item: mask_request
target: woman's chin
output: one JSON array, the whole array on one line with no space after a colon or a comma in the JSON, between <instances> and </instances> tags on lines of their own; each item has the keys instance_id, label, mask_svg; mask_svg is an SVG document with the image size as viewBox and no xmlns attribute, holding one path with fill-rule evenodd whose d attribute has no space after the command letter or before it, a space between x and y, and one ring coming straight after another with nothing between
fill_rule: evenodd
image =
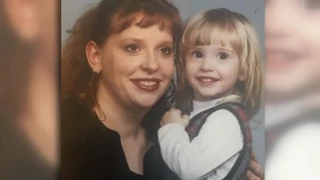
<instances>
[{"instance_id":1,"label":"woman's chin","mask_svg":"<svg viewBox=\"0 0 320 180\"><path fill-rule=\"evenodd\" d=\"M163 92L159 91L155 91L153 92L146 92L132 93L130 97L131 97L131 102L133 102L137 107L146 108L152 108L157 102L160 98L162 96Z\"/></svg>"},{"instance_id":2,"label":"woman's chin","mask_svg":"<svg viewBox=\"0 0 320 180\"><path fill-rule=\"evenodd\" d=\"M150 97L151 96L144 95L140 95L142 96L137 96L133 101L136 106L143 108L150 108L155 105L158 99L158 98L154 96L154 95Z\"/></svg>"},{"instance_id":3,"label":"woman's chin","mask_svg":"<svg viewBox=\"0 0 320 180\"><path fill-rule=\"evenodd\" d=\"M145 99L141 99L138 101L136 101L136 105L140 106L138 107L146 108L150 108L156 104L156 99L147 99L143 100Z\"/></svg>"}]
</instances>

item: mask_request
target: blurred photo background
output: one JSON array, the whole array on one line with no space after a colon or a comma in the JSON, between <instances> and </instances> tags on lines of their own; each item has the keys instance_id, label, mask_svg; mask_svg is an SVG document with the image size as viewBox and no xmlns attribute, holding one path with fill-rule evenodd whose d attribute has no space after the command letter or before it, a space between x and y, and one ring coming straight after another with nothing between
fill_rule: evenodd
<instances>
[{"instance_id":1,"label":"blurred photo background","mask_svg":"<svg viewBox=\"0 0 320 180\"><path fill-rule=\"evenodd\" d=\"M39 180L46 180L57 179L58 165L59 161L58 150L58 136L59 132L58 123L59 113L58 109L59 95L58 91L59 81L59 77L58 58L59 60L58 45L59 31L57 31L59 26L59 1L53 0L47 0L43 1L35 0L1 0L0 3L0 180L18 180L22 179Z\"/></svg>"},{"instance_id":2,"label":"blurred photo background","mask_svg":"<svg viewBox=\"0 0 320 180\"><path fill-rule=\"evenodd\" d=\"M266 100L265 120L266 128L266 161L265 178L272 180L285 180L320 179L320 154L319 156L320 148L319 142L320 138L320 48L320 0L266 0L265 10L266 14L265 32L266 34L266 78L265 82Z\"/></svg>"}]
</instances>

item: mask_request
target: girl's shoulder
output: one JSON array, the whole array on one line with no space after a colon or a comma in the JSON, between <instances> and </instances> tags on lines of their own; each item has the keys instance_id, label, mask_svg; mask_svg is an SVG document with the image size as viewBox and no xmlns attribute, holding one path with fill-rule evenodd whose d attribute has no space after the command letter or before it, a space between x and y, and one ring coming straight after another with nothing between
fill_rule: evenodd
<instances>
[{"instance_id":1,"label":"girl's shoulder","mask_svg":"<svg viewBox=\"0 0 320 180\"><path fill-rule=\"evenodd\" d=\"M189 124L186 129L188 133L190 138L192 139L197 136L200 130L205 123L210 121L210 124L214 124L215 126L219 126L228 124L229 126L232 124L235 126L239 126L243 127L243 125L247 126L248 118L247 114L244 109L244 107L242 104L233 102L226 102L228 103L223 103L213 107L205 110L193 116L190 120ZM244 128L240 128L243 129L244 131Z\"/></svg>"},{"instance_id":2,"label":"girl's shoulder","mask_svg":"<svg viewBox=\"0 0 320 180\"><path fill-rule=\"evenodd\" d=\"M201 112L194 116L194 118L198 119L209 118L207 117L218 116L228 116L232 115L236 117L238 119L242 121L248 121L249 119L248 111L246 110L245 105L241 104L243 103L233 102L226 102L218 105L205 110Z\"/></svg>"},{"instance_id":3,"label":"girl's shoulder","mask_svg":"<svg viewBox=\"0 0 320 180\"><path fill-rule=\"evenodd\" d=\"M236 118L242 121L248 121L250 117L249 114L249 113L245 105L241 103L235 102L225 102L227 103L223 103L215 107L216 109L216 111L222 110L226 110L224 112L228 111L228 112L233 114Z\"/></svg>"}]
</instances>

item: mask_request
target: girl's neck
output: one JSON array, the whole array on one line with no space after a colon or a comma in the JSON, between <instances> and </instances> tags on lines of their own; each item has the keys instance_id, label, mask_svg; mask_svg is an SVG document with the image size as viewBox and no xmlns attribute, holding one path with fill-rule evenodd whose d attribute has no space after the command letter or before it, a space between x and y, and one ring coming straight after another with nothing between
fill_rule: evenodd
<instances>
[{"instance_id":1,"label":"girl's neck","mask_svg":"<svg viewBox=\"0 0 320 180\"><path fill-rule=\"evenodd\" d=\"M203 101L201 101L193 100L193 110L196 110L204 108L217 104L221 99L222 98L216 98L218 99L214 99Z\"/></svg>"},{"instance_id":2,"label":"girl's neck","mask_svg":"<svg viewBox=\"0 0 320 180\"><path fill-rule=\"evenodd\" d=\"M148 109L135 108L127 108L123 105L117 100L102 86L99 87L102 87L98 89L97 96L98 105L93 108L99 118L107 127L119 133L120 137L123 139L131 138L135 138L145 132L141 126L142 120Z\"/></svg>"},{"instance_id":3,"label":"girl's neck","mask_svg":"<svg viewBox=\"0 0 320 180\"><path fill-rule=\"evenodd\" d=\"M230 90L230 91L223 94L219 94L215 96L210 97L201 95L199 94L194 92L193 94L194 100L195 101L200 102L204 102L213 101L217 99L222 99L220 98L228 97L228 96L237 94L235 90L234 89Z\"/></svg>"},{"instance_id":4,"label":"girl's neck","mask_svg":"<svg viewBox=\"0 0 320 180\"><path fill-rule=\"evenodd\" d=\"M208 99L205 101L198 101L194 99L193 102L193 110L197 110L212 106L214 106L222 103L229 102L241 102L241 95L231 94L229 95L217 98Z\"/></svg>"}]
</instances>

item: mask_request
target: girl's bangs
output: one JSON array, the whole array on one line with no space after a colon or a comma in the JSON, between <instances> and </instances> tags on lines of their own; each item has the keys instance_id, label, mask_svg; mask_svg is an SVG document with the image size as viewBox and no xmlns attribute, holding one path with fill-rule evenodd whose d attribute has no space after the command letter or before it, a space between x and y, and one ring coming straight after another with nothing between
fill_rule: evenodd
<instances>
[{"instance_id":1,"label":"girl's bangs","mask_svg":"<svg viewBox=\"0 0 320 180\"><path fill-rule=\"evenodd\" d=\"M198 46L202 46L217 45L223 47L230 46L237 53L241 52L241 49L240 49L243 44L243 39L238 32L235 24L233 23L223 24L209 23L208 22L204 23L194 24L194 26L187 27L187 28L184 35L182 39L183 46L187 48L190 48Z\"/></svg>"}]
</instances>

